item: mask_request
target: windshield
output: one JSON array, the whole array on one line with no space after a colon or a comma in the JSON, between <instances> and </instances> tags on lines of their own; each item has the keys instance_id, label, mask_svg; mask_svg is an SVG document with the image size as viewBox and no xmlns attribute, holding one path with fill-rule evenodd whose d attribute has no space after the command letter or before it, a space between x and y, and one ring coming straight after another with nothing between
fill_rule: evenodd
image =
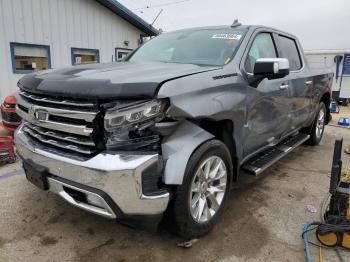
<instances>
[{"instance_id":1,"label":"windshield","mask_svg":"<svg viewBox=\"0 0 350 262\"><path fill-rule=\"evenodd\" d=\"M182 31L162 34L146 43L126 60L131 61L144 62L153 61L175 63L183 63L205 65L223 65L229 63L231 60L235 50L243 37L246 31L241 29L229 28L223 28L221 29L205 29L194 31Z\"/></svg>"}]
</instances>

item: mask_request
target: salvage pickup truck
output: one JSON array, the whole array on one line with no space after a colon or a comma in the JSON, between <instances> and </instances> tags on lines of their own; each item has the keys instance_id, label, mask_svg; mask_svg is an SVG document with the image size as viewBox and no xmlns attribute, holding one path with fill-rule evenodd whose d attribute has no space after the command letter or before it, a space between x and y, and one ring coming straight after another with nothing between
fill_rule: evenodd
<instances>
[{"instance_id":1,"label":"salvage pickup truck","mask_svg":"<svg viewBox=\"0 0 350 262\"><path fill-rule=\"evenodd\" d=\"M230 189L241 173L257 175L302 143L319 144L330 117L329 106L333 72L311 72L296 36L264 26L233 25L190 29L161 34L141 46L121 62L83 65L32 73L21 78L18 83L20 91L17 97L17 113L25 120L15 134L17 151L22 160L27 179L39 188L56 193L74 206L99 215L137 226L156 225L165 217L172 220L172 228L180 235L186 238L195 238L208 233L218 221L228 197Z\"/></svg>"}]
</instances>

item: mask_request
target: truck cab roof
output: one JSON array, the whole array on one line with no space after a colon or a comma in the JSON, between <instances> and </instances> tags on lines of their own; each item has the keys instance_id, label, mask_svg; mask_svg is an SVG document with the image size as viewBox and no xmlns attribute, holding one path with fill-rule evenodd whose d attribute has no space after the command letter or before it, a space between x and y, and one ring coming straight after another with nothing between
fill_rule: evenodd
<instances>
[{"instance_id":1,"label":"truck cab roof","mask_svg":"<svg viewBox=\"0 0 350 262\"><path fill-rule=\"evenodd\" d=\"M298 38L294 35L278 29L271 27L260 25L240 25L236 26L226 25L219 25L215 26L210 26L196 27L180 29L172 31L166 32L165 33L179 32L194 31L205 30L224 29L236 28L237 29L249 30L253 32L254 31L257 29L265 28L267 30L277 32L288 36L296 39Z\"/></svg>"}]
</instances>

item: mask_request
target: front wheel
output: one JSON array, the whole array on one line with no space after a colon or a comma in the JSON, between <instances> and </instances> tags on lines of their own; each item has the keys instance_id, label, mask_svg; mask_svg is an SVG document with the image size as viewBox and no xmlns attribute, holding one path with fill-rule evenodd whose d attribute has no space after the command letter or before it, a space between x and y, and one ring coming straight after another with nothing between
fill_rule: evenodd
<instances>
[{"instance_id":1,"label":"front wheel","mask_svg":"<svg viewBox=\"0 0 350 262\"><path fill-rule=\"evenodd\" d=\"M326 115L327 113L325 104L322 101L319 105L319 108L313 125L308 142L311 145L318 145L322 139L324 132Z\"/></svg>"},{"instance_id":2,"label":"front wheel","mask_svg":"<svg viewBox=\"0 0 350 262\"><path fill-rule=\"evenodd\" d=\"M219 218L222 212L224 204L228 196L232 171L232 164L229 151L223 143L217 140L211 140L201 145L190 158L186 168L183 184L178 187L176 191L174 205L174 218L178 235L188 239L193 239L205 235L212 229Z\"/></svg>"}]
</instances>

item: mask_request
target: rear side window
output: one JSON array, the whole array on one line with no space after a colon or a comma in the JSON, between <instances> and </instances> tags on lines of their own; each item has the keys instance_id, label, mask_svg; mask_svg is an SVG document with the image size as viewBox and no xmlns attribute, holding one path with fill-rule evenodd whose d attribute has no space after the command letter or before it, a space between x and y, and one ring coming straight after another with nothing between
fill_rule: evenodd
<instances>
[{"instance_id":1,"label":"rear side window","mask_svg":"<svg viewBox=\"0 0 350 262\"><path fill-rule=\"evenodd\" d=\"M290 67L290 71L295 71L301 69L302 65L300 54L295 40L284 36L279 35L279 42L281 49L281 57L289 59Z\"/></svg>"},{"instance_id":2,"label":"rear side window","mask_svg":"<svg viewBox=\"0 0 350 262\"><path fill-rule=\"evenodd\" d=\"M255 38L250 49L245 63L245 67L246 71L252 73L253 71L256 60L260 58L275 58L277 57L277 53L275 47L272 37L270 33L259 33Z\"/></svg>"}]
</instances>

